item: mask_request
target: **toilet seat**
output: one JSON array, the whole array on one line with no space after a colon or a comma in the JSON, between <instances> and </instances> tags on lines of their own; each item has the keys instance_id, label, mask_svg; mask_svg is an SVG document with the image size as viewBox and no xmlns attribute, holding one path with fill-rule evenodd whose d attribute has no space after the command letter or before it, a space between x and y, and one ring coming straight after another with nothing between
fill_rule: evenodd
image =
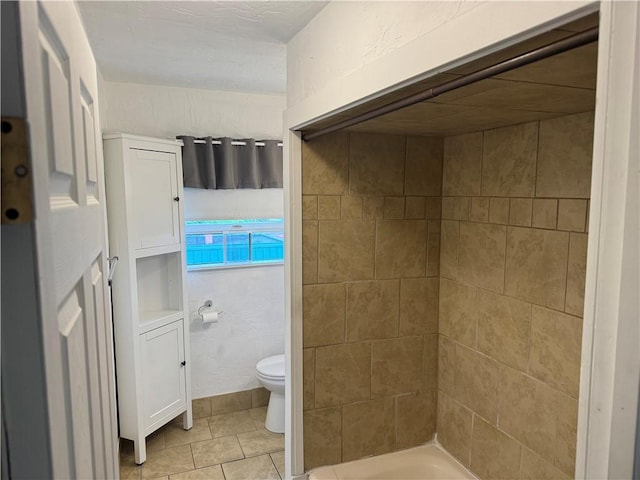
<instances>
[{"instance_id":1,"label":"toilet seat","mask_svg":"<svg viewBox=\"0 0 640 480\"><path fill-rule=\"evenodd\" d=\"M272 380L284 379L285 375L285 370L284 353L266 358L257 363L256 368L258 374L267 379L274 379Z\"/></svg>"}]
</instances>

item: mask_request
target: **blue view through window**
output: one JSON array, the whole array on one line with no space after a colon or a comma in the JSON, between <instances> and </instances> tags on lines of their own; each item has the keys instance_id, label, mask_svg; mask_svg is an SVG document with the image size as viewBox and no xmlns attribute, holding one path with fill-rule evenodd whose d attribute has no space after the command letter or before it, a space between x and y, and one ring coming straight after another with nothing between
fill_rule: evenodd
<instances>
[{"instance_id":1,"label":"blue view through window","mask_svg":"<svg viewBox=\"0 0 640 480\"><path fill-rule=\"evenodd\" d=\"M282 219L239 219L235 220L186 221L186 241L187 265L190 269L282 263L284 258L284 232Z\"/></svg>"}]
</instances>

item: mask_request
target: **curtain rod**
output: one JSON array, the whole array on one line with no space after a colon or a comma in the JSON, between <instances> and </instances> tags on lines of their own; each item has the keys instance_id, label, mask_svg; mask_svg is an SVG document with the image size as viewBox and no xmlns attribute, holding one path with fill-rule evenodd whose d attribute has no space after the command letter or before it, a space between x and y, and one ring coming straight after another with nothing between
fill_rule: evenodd
<instances>
[{"instance_id":1,"label":"curtain rod","mask_svg":"<svg viewBox=\"0 0 640 480\"><path fill-rule=\"evenodd\" d=\"M598 39L598 26L582 32L565 38L528 52L452 80L443 83L437 86L395 101L338 123L301 136L304 142L381 116L430 99L459 88L535 62L593 42Z\"/></svg>"},{"instance_id":2,"label":"curtain rod","mask_svg":"<svg viewBox=\"0 0 640 480\"><path fill-rule=\"evenodd\" d=\"M232 140L231 145L238 146L245 146L247 142L237 141L233 141ZM203 139L194 139L194 143L199 144L204 144L207 142ZM261 147L265 147L265 143L261 142L255 142L255 146ZM212 140L212 144L217 145L221 145L222 142L217 140ZM279 147L283 147L283 142L282 144L281 142L276 145Z\"/></svg>"}]
</instances>

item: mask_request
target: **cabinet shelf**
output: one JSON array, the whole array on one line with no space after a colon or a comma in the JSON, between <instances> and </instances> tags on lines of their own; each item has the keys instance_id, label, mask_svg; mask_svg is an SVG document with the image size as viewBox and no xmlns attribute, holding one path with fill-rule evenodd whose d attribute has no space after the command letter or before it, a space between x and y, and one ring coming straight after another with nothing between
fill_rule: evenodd
<instances>
[{"instance_id":1,"label":"cabinet shelf","mask_svg":"<svg viewBox=\"0 0 640 480\"><path fill-rule=\"evenodd\" d=\"M170 323L184 318L184 312L181 310L176 310L169 309L165 310L159 310L139 311L139 333L141 334Z\"/></svg>"},{"instance_id":2,"label":"cabinet shelf","mask_svg":"<svg viewBox=\"0 0 640 480\"><path fill-rule=\"evenodd\" d=\"M168 245L164 245L155 247L141 248L135 250L135 258L143 258L177 252L180 252L182 248L182 244L172 244Z\"/></svg>"}]
</instances>

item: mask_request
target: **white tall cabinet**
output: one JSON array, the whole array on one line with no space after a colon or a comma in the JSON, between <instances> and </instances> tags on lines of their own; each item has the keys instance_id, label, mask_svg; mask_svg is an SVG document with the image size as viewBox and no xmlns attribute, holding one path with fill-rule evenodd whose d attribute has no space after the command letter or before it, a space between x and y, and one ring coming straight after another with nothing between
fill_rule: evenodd
<instances>
[{"instance_id":1,"label":"white tall cabinet","mask_svg":"<svg viewBox=\"0 0 640 480\"><path fill-rule=\"evenodd\" d=\"M110 254L119 258L112 282L113 307L120 436L134 441L136 463L141 464L146 460L145 437L177 416L183 413L183 428L192 428L188 318L186 314L186 279L181 142L122 134L108 134L103 136L106 175Z\"/></svg>"}]
</instances>

